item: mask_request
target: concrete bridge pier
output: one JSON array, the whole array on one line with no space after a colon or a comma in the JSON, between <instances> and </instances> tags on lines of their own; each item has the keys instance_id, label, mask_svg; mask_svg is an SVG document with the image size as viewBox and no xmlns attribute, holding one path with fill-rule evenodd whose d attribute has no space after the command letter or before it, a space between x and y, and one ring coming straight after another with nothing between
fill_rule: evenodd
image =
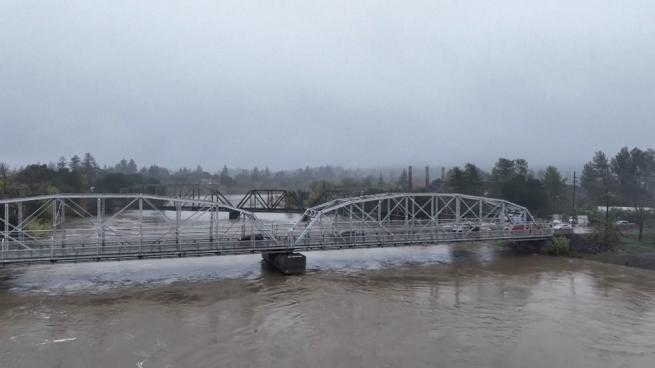
<instances>
[{"instance_id":1,"label":"concrete bridge pier","mask_svg":"<svg viewBox=\"0 0 655 368\"><path fill-rule=\"evenodd\" d=\"M300 253L295 253L262 253L262 258L268 263L285 275L295 275L304 273L306 269L306 256Z\"/></svg>"}]
</instances>

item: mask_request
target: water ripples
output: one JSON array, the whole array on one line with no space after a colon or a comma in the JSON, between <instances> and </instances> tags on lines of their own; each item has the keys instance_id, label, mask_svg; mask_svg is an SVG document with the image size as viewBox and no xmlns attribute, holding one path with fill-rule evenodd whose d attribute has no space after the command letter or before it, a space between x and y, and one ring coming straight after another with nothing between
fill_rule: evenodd
<instances>
[{"instance_id":1,"label":"water ripples","mask_svg":"<svg viewBox=\"0 0 655 368\"><path fill-rule=\"evenodd\" d=\"M144 367L175 366L318 366L398 366L431 367L438 365L458 367L548 367L552 366L601 367L651 367L655 354L655 273L577 260L536 256L518 256L496 252L490 247L475 248L438 246L433 247L309 253L309 273L295 277L283 277L261 265L255 256L219 257L212 258L31 267L9 275L8 287L0 291L0 352L9 366L76 365L95 360L97 367L132 366Z\"/></svg>"}]
</instances>

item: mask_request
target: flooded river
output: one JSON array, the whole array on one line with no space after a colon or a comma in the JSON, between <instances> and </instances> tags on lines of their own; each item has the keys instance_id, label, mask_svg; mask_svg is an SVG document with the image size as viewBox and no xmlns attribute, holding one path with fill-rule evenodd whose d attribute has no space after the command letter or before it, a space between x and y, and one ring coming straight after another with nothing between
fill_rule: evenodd
<instances>
[{"instance_id":1,"label":"flooded river","mask_svg":"<svg viewBox=\"0 0 655 368\"><path fill-rule=\"evenodd\" d=\"M572 259L503 253L488 245L445 246L320 252L307 253L308 273L298 277L283 277L261 264L258 256L239 256L33 266L0 268L0 367L420 367L655 367L655 272Z\"/></svg>"}]
</instances>

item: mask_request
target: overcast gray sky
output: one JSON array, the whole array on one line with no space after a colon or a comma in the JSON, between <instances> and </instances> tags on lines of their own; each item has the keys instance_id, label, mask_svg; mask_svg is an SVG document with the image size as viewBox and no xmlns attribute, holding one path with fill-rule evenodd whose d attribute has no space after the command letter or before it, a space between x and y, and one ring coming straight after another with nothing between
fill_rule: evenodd
<instances>
[{"instance_id":1,"label":"overcast gray sky","mask_svg":"<svg viewBox=\"0 0 655 368\"><path fill-rule=\"evenodd\" d=\"M113 164L123 157L134 157L140 165L156 163L171 167L202 165L213 170L225 165L288 168L326 164L353 166L423 165L460 164L469 160L487 166L500 156L524 157L536 165L586 162L598 148L613 152L623 145L655 147L655 2L651 0L487 0L373 1L369 0L209 1L63 1L1 0L0 5L0 160L16 165L37 161L45 162L89 151L103 164Z\"/></svg>"}]
</instances>

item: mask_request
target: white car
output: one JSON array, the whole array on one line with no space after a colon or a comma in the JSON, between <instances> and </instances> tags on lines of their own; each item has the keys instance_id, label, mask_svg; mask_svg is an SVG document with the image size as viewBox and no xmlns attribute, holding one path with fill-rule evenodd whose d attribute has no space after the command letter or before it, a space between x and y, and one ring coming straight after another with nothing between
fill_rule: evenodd
<instances>
[{"instance_id":1,"label":"white car","mask_svg":"<svg viewBox=\"0 0 655 368\"><path fill-rule=\"evenodd\" d=\"M638 226L634 223L624 220L619 220L614 223L617 225L617 226L623 229L636 229Z\"/></svg>"},{"instance_id":2,"label":"white car","mask_svg":"<svg viewBox=\"0 0 655 368\"><path fill-rule=\"evenodd\" d=\"M572 230L572 226L570 224L559 221L554 221L552 224L552 228L555 230Z\"/></svg>"}]
</instances>

